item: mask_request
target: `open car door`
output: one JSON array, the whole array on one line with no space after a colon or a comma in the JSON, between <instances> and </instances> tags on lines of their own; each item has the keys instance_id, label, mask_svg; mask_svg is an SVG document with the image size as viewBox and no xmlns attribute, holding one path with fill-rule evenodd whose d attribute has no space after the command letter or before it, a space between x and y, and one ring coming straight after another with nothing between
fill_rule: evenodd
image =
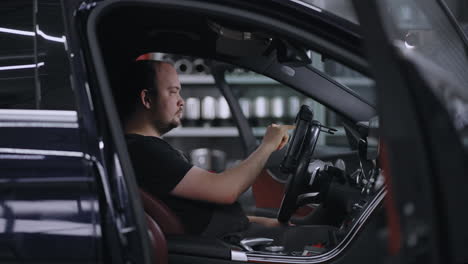
<instances>
[{"instance_id":1,"label":"open car door","mask_svg":"<svg viewBox=\"0 0 468 264\"><path fill-rule=\"evenodd\" d=\"M379 110L381 119L380 134L383 139L383 165L389 188L389 194L386 207L389 233L388 241L390 256L417 262L434 263L462 263L468 260L466 248L468 214L463 209L467 202L466 190L467 182L467 132L468 94L466 88L468 84L468 67L466 38L442 1L417 1L354 1L362 27L368 53L378 88ZM399 9L412 14L409 22L397 14Z\"/></svg>"}]
</instances>

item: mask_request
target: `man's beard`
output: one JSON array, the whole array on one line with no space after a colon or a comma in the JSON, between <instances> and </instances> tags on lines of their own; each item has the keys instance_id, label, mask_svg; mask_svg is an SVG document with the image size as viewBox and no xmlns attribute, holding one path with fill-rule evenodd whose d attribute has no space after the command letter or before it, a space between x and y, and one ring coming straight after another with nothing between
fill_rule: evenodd
<instances>
[{"instance_id":1,"label":"man's beard","mask_svg":"<svg viewBox=\"0 0 468 264\"><path fill-rule=\"evenodd\" d=\"M164 123L159 121L155 121L154 124L155 129L159 132L160 135L166 134L166 133L175 128L179 126L180 126L180 121L178 122L174 120L172 120L167 123Z\"/></svg>"}]
</instances>

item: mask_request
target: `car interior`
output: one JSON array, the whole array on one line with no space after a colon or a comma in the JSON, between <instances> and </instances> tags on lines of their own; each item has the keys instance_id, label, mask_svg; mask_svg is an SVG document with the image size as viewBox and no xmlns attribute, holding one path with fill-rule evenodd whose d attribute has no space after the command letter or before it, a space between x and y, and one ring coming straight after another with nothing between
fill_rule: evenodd
<instances>
[{"instance_id":1,"label":"car interior","mask_svg":"<svg viewBox=\"0 0 468 264\"><path fill-rule=\"evenodd\" d=\"M193 263L202 258L233 261L294 262L305 260L328 260L342 253L351 243L378 209L386 193L386 189L379 162L378 120L375 103L363 98L359 93L349 88L311 66L312 61L307 51L318 50L335 60L340 61L366 74L364 63L358 59L353 61L351 52L336 52L332 47L324 48L325 32L316 32L315 46L302 39L299 30L287 30L279 21L271 18L271 24L267 27L260 11L252 13L250 19L245 19L233 12L213 7L187 9L163 7L148 3L132 4L126 3L95 10L88 22L87 35L98 84L106 87L116 96L124 88L120 85L129 65L143 54L160 53L201 58L206 61L216 85L228 102L234 123L237 127L246 155L256 148L258 141L233 92L225 77L230 68L239 67L273 79L324 105L341 117L349 149L345 151L317 146L317 140L327 134L334 133L335 129L324 125L315 119L313 110L306 105L301 106L294 120L295 129L287 147L275 153L268 163L264 173L267 180L283 186L284 193L267 193L282 201L278 208L251 208L245 205L250 214L276 217L283 223L293 222L282 241L274 241L266 237L247 237L235 242L194 236L185 234L179 219L156 197L141 191L141 197L154 250L159 263L164 263L168 258L186 257L191 256ZM245 203L255 204L252 197L245 197ZM307 208L306 213L296 214L299 208ZM346 50L352 50L352 38ZM345 166L338 165L337 160L344 161Z\"/></svg>"}]
</instances>

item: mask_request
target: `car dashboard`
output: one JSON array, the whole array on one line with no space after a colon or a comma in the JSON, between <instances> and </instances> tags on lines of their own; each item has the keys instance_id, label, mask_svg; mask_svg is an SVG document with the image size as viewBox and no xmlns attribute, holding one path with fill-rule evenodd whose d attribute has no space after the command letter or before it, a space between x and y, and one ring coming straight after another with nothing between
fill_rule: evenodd
<instances>
[{"instance_id":1,"label":"car dashboard","mask_svg":"<svg viewBox=\"0 0 468 264\"><path fill-rule=\"evenodd\" d=\"M234 261L241 261L295 263L303 262L310 263L326 261L335 258L347 248L360 232L369 222L373 214L378 211L386 194L383 172L379 167L376 131L378 126L378 118L374 118L367 122L358 122L354 128L348 127L346 132L352 135L359 164L357 169L350 172L335 163L313 159L313 152L318 135L323 127L314 120L308 107L304 106L296 119L296 130L290 141L282 165L283 171L290 174L286 186L282 203L277 213L279 222L283 223L280 228L282 234L278 237L273 238L267 234L260 236L248 237L226 240L201 238L186 236L168 236L169 253L174 257L207 256ZM314 207L313 213L300 217L293 214L301 206Z\"/></svg>"}]
</instances>

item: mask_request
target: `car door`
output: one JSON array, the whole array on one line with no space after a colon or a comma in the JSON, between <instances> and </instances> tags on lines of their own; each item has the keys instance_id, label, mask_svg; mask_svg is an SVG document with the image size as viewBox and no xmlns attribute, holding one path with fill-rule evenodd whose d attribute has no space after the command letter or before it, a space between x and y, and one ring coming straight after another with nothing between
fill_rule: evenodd
<instances>
[{"instance_id":1,"label":"car door","mask_svg":"<svg viewBox=\"0 0 468 264\"><path fill-rule=\"evenodd\" d=\"M380 99L379 111L382 119L381 133L385 148L384 160L387 180L392 186L388 205L386 209L390 232L388 239L389 253L402 259L410 259L432 263L461 263L467 260L466 246L463 242L467 237L467 213L459 211L466 203L466 194L467 156L466 151L467 75L467 43L465 37L443 1L416 1L404 3L400 1L354 1L361 22L376 80ZM401 14L412 14L405 17Z\"/></svg>"},{"instance_id":2,"label":"car door","mask_svg":"<svg viewBox=\"0 0 468 264\"><path fill-rule=\"evenodd\" d=\"M143 253L147 240L141 238L137 222L127 191L127 182L122 177L119 159L108 140L94 110L99 101L92 98L78 38L76 36L76 16L81 4L77 1L27 1L3 2L0 30L2 45L0 49L0 128L2 136L0 144L1 211L0 258L3 262L59 262L92 263L105 262L122 263L131 258L143 263L150 260L150 255ZM147 236L145 227L143 237Z\"/></svg>"},{"instance_id":3,"label":"car door","mask_svg":"<svg viewBox=\"0 0 468 264\"><path fill-rule=\"evenodd\" d=\"M150 242L146 222L139 195L127 156L126 150L122 155L122 139L115 137L115 125L119 125L115 115L110 114L105 110L111 96L97 88L94 72L98 70L90 62L86 36L84 31L89 13L97 4L71 0L63 2L65 23L70 41L69 54L72 59L71 64L74 74L72 78L76 87L76 91L82 105L83 118L81 119L82 125L87 134L88 146L94 150L94 155L90 156L100 181L99 191L101 206L101 214L104 241L103 245L103 258L111 262L124 263L130 260L143 263L149 263L153 261L154 254L150 249Z\"/></svg>"},{"instance_id":4,"label":"car door","mask_svg":"<svg viewBox=\"0 0 468 264\"><path fill-rule=\"evenodd\" d=\"M63 22L62 7L59 1L17 1L1 3L0 34L1 43L0 52L0 155L0 226L0 262L20 263L25 262L57 262L98 263L100 259L102 238L100 234L101 228L99 198L99 178L89 157L90 147L83 142L86 138L80 120L83 116L77 111L79 103L73 92L69 59L67 51L67 37Z\"/></svg>"}]
</instances>

